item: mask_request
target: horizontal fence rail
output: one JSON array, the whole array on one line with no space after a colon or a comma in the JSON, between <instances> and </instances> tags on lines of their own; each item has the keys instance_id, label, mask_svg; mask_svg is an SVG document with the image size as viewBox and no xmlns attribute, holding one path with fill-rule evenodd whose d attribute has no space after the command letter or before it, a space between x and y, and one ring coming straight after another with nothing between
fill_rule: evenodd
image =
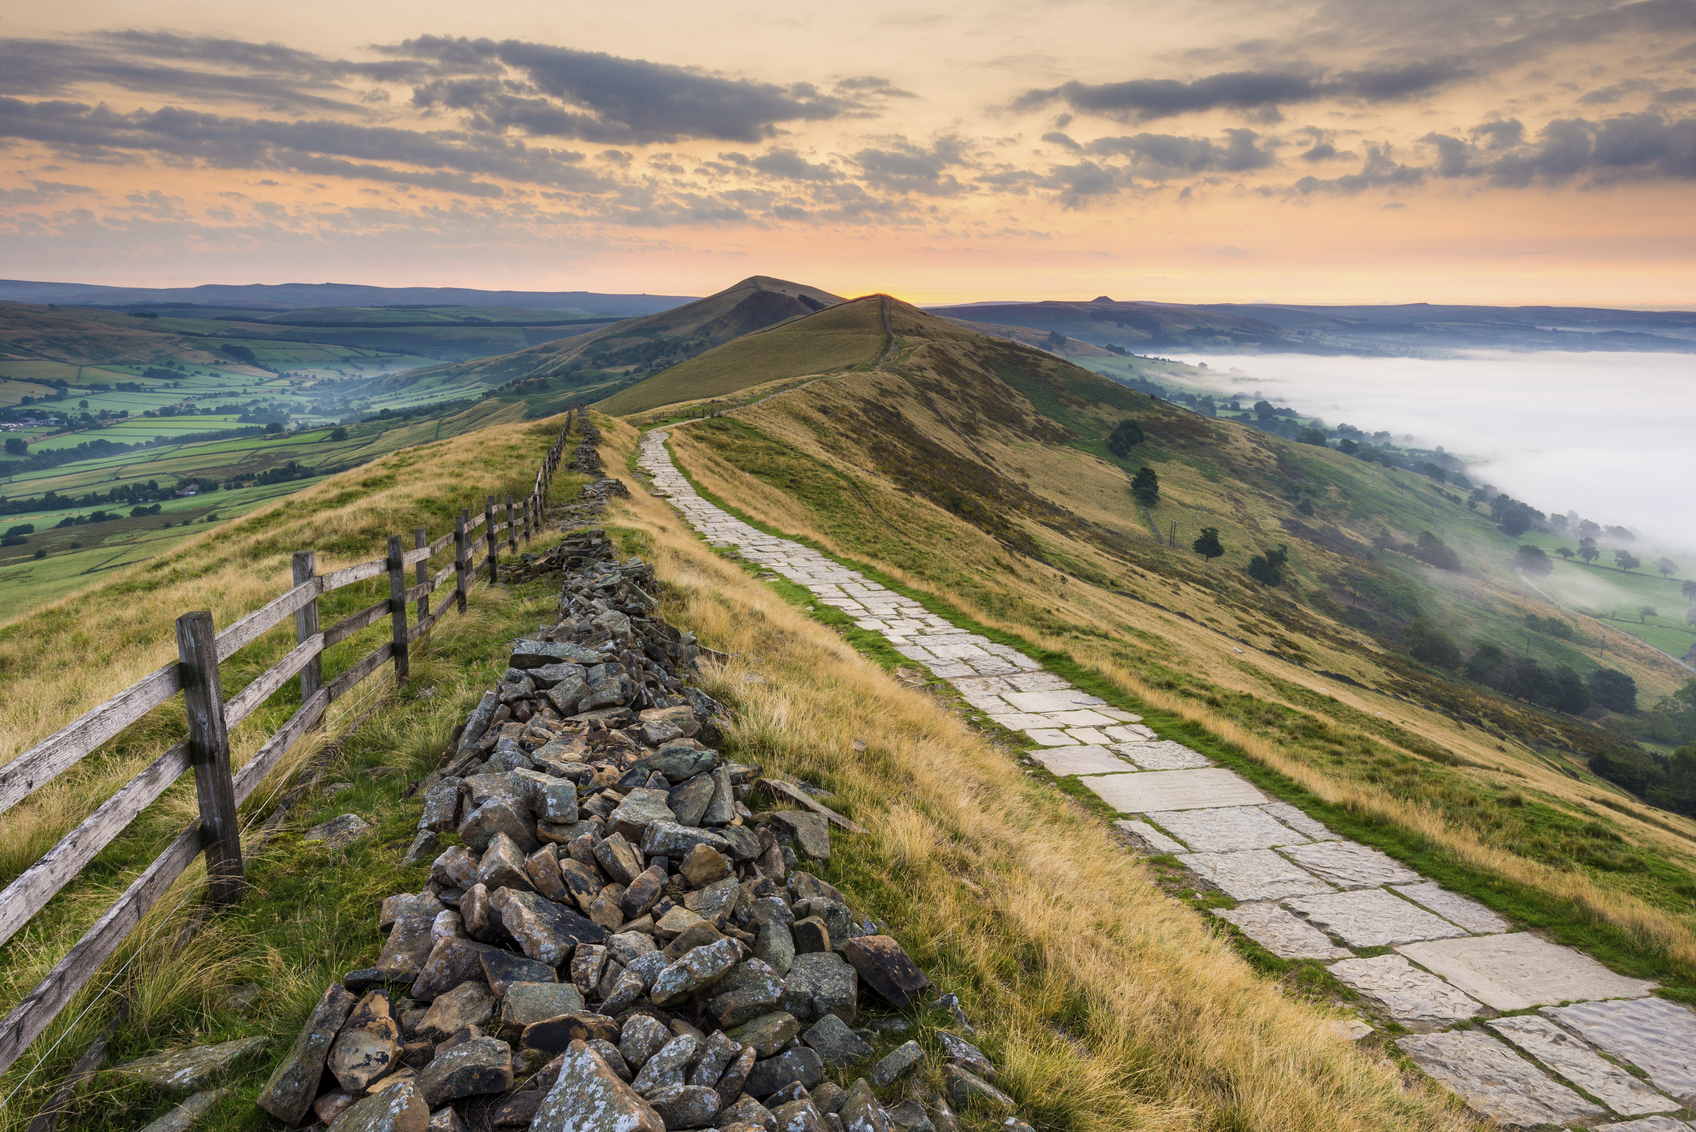
<instances>
[{"instance_id":1,"label":"horizontal fence rail","mask_svg":"<svg viewBox=\"0 0 1696 1132\"><path fill-rule=\"evenodd\" d=\"M216 633L209 612L190 612L177 619L178 660L158 669L0 767L1 815L180 693L184 694L189 734L152 762L0 892L0 946L13 937L70 881L188 771L194 770L199 814L141 873L41 982L0 1023L0 1074L12 1065L113 953L163 893L204 852L214 906L239 901L243 878L237 809L335 702L390 661L398 683L408 676L411 646L451 607L466 611L470 581L487 565L489 581L496 581L502 542L511 554L538 529L548 490L564 457L573 417L568 420L540 463L531 495L519 502L507 496L502 523L494 495L478 517L462 510L451 530L430 541L426 530L389 538L386 556L318 575L313 551L294 554L292 588ZM298 676L302 705L238 770L230 766L229 733ZM219 665L292 617L297 645L228 700L222 696ZM389 596L325 629L319 625L319 600L338 589L388 575ZM326 683L321 669L324 651L386 618L391 620L391 638ZM452 548L453 560L432 574L428 560ZM448 595L432 611L430 597L444 589Z\"/></svg>"}]
</instances>

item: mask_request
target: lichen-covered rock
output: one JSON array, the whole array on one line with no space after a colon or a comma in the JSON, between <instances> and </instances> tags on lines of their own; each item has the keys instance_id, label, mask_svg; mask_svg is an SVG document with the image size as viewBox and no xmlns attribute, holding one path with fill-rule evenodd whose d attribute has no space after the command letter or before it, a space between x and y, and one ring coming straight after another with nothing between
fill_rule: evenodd
<instances>
[{"instance_id":1,"label":"lichen-covered rock","mask_svg":"<svg viewBox=\"0 0 1696 1132\"><path fill-rule=\"evenodd\" d=\"M649 997L658 1006L663 1008L681 1001L691 995L712 985L725 975L741 959L741 945L733 939L725 939L705 947L697 948L661 971L655 979Z\"/></svg>"},{"instance_id":2,"label":"lichen-covered rock","mask_svg":"<svg viewBox=\"0 0 1696 1132\"><path fill-rule=\"evenodd\" d=\"M482 978L481 954L491 949L490 945L463 938L447 938L437 942L410 989L410 997L420 1002L431 1002L438 996L470 980Z\"/></svg>"},{"instance_id":3,"label":"lichen-covered rock","mask_svg":"<svg viewBox=\"0 0 1696 1132\"><path fill-rule=\"evenodd\" d=\"M343 1110L331 1126L332 1132L429 1132L431 1115L427 1104L418 1088L408 1080L381 1090Z\"/></svg>"},{"instance_id":4,"label":"lichen-covered rock","mask_svg":"<svg viewBox=\"0 0 1696 1132\"><path fill-rule=\"evenodd\" d=\"M811 1098L792 1101L777 1108L773 1113L777 1132L831 1132L830 1126Z\"/></svg>"},{"instance_id":5,"label":"lichen-covered rock","mask_svg":"<svg viewBox=\"0 0 1696 1132\"><path fill-rule=\"evenodd\" d=\"M381 969L415 976L428 958L434 945L432 929L435 917L446 908L433 895L407 895L400 898L392 928L375 965Z\"/></svg>"},{"instance_id":6,"label":"lichen-covered rock","mask_svg":"<svg viewBox=\"0 0 1696 1132\"><path fill-rule=\"evenodd\" d=\"M522 854L527 855L540 847L534 819L520 803L497 797L478 806L469 813L457 828L457 834L470 851L479 855L486 851L497 832L505 833L518 845Z\"/></svg>"},{"instance_id":7,"label":"lichen-covered rock","mask_svg":"<svg viewBox=\"0 0 1696 1132\"><path fill-rule=\"evenodd\" d=\"M775 1011L756 1018L742 1025L726 1031L729 1037L746 1047L753 1047L762 1059L774 1056L800 1034L802 1029L799 1020L787 1012Z\"/></svg>"},{"instance_id":8,"label":"lichen-covered rock","mask_svg":"<svg viewBox=\"0 0 1696 1132\"><path fill-rule=\"evenodd\" d=\"M699 774L673 787L667 797L667 805L680 825L695 827L702 825L702 819L713 797L715 785L711 774Z\"/></svg>"},{"instance_id":9,"label":"lichen-covered rock","mask_svg":"<svg viewBox=\"0 0 1696 1132\"><path fill-rule=\"evenodd\" d=\"M471 979L435 998L416 1029L417 1034L439 1043L469 1026L485 1027L495 1015L497 1001L485 983Z\"/></svg>"},{"instance_id":10,"label":"lichen-covered rock","mask_svg":"<svg viewBox=\"0 0 1696 1132\"><path fill-rule=\"evenodd\" d=\"M976 1104L992 1110L1009 1111L1015 1106L1012 1098L968 1070L955 1065L944 1066L944 1081L950 1098L961 1108Z\"/></svg>"},{"instance_id":11,"label":"lichen-covered rock","mask_svg":"<svg viewBox=\"0 0 1696 1132\"><path fill-rule=\"evenodd\" d=\"M848 939L843 944L843 956L873 991L898 1008L905 1008L933 986L930 981L895 940L885 934Z\"/></svg>"},{"instance_id":12,"label":"lichen-covered rock","mask_svg":"<svg viewBox=\"0 0 1696 1132\"><path fill-rule=\"evenodd\" d=\"M317 1092L328 1051L336 1035L356 1004L356 997L339 984L331 984L312 1012L289 1053L277 1067L257 1098L258 1106L285 1123L296 1126L302 1122Z\"/></svg>"},{"instance_id":13,"label":"lichen-covered rock","mask_svg":"<svg viewBox=\"0 0 1696 1132\"><path fill-rule=\"evenodd\" d=\"M764 1097L793 1082L800 1082L803 1087L810 1089L823 1079L823 1065L819 1054L810 1048L801 1046L785 1051L772 1058L756 1062L744 1086L744 1091L754 1097Z\"/></svg>"},{"instance_id":14,"label":"lichen-covered rock","mask_svg":"<svg viewBox=\"0 0 1696 1132\"><path fill-rule=\"evenodd\" d=\"M837 1113L845 1132L892 1132L892 1121L864 1078L856 1080L847 1092Z\"/></svg>"},{"instance_id":15,"label":"lichen-covered rock","mask_svg":"<svg viewBox=\"0 0 1696 1132\"><path fill-rule=\"evenodd\" d=\"M734 1027L776 1009L783 1000L784 980L769 965L756 957L737 965L714 986L708 1009L723 1028Z\"/></svg>"},{"instance_id":16,"label":"lichen-covered rock","mask_svg":"<svg viewBox=\"0 0 1696 1132\"><path fill-rule=\"evenodd\" d=\"M643 853L648 856L662 856L673 859L683 859L696 845L706 845L726 855L735 855L730 842L718 831L684 826L674 821L656 821L646 827L641 843Z\"/></svg>"},{"instance_id":17,"label":"lichen-covered rock","mask_svg":"<svg viewBox=\"0 0 1696 1132\"><path fill-rule=\"evenodd\" d=\"M557 1078L531 1123L531 1132L666 1132L663 1120L646 1101L616 1075L594 1051L578 1040L567 1049Z\"/></svg>"},{"instance_id":18,"label":"lichen-covered rock","mask_svg":"<svg viewBox=\"0 0 1696 1132\"><path fill-rule=\"evenodd\" d=\"M720 1108L719 1095L711 1088L689 1085L674 1085L646 1094L650 1104L663 1120L668 1130L705 1128L711 1125Z\"/></svg>"},{"instance_id":19,"label":"lichen-covered rock","mask_svg":"<svg viewBox=\"0 0 1696 1132\"><path fill-rule=\"evenodd\" d=\"M776 918L770 918L759 927L753 951L755 957L763 961L778 975L786 977L793 964L797 949L790 926Z\"/></svg>"},{"instance_id":20,"label":"lichen-covered rock","mask_svg":"<svg viewBox=\"0 0 1696 1132\"><path fill-rule=\"evenodd\" d=\"M629 1018L623 1025L618 1047L620 1053L628 1065L638 1070L674 1036L665 1024L650 1015L636 1014Z\"/></svg>"},{"instance_id":21,"label":"lichen-covered rock","mask_svg":"<svg viewBox=\"0 0 1696 1132\"><path fill-rule=\"evenodd\" d=\"M646 1097L656 1090L684 1084L684 1069L701 1047L701 1041L691 1034L683 1034L670 1039L643 1064L632 1083L632 1088Z\"/></svg>"},{"instance_id":22,"label":"lichen-covered rock","mask_svg":"<svg viewBox=\"0 0 1696 1132\"><path fill-rule=\"evenodd\" d=\"M526 956L556 968L568 961L575 946L580 943L600 943L605 939L606 931L590 920L567 908L535 893L501 889L491 896L490 903L499 910L504 928L519 945Z\"/></svg>"},{"instance_id":23,"label":"lichen-covered rock","mask_svg":"<svg viewBox=\"0 0 1696 1132\"><path fill-rule=\"evenodd\" d=\"M822 815L804 811L787 810L774 812L772 817L778 824L792 833L797 844L807 856L819 861L828 861L830 854L829 823Z\"/></svg>"},{"instance_id":24,"label":"lichen-covered rock","mask_svg":"<svg viewBox=\"0 0 1696 1132\"><path fill-rule=\"evenodd\" d=\"M769 1132L776 1132L777 1122L771 1111L758 1101L750 1097L743 1097L732 1103L726 1105L719 1114L719 1128L728 1128L738 1124L742 1124L759 1127Z\"/></svg>"},{"instance_id":25,"label":"lichen-covered rock","mask_svg":"<svg viewBox=\"0 0 1696 1132\"><path fill-rule=\"evenodd\" d=\"M501 950L491 950L480 955L480 961L487 983L497 998L504 998L509 986L522 983L552 983L558 981L555 969L549 965Z\"/></svg>"},{"instance_id":26,"label":"lichen-covered rock","mask_svg":"<svg viewBox=\"0 0 1696 1132\"><path fill-rule=\"evenodd\" d=\"M519 1042L525 1029L532 1024L585 1010L583 997L573 985L553 982L511 984L501 1003L498 1036L510 1043Z\"/></svg>"},{"instance_id":27,"label":"lichen-covered rock","mask_svg":"<svg viewBox=\"0 0 1696 1132\"><path fill-rule=\"evenodd\" d=\"M802 1041L820 1054L821 1058L827 1065L840 1068L871 1056L875 1050L861 1039L835 1014L827 1014L807 1030L802 1036Z\"/></svg>"},{"instance_id":28,"label":"lichen-covered rock","mask_svg":"<svg viewBox=\"0 0 1696 1132\"><path fill-rule=\"evenodd\" d=\"M615 1043L619 1035L619 1024L610 1016L588 1012L581 1012L542 1021L526 1027L520 1041L521 1047L551 1053L562 1053L575 1041L603 1040Z\"/></svg>"},{"instance_id":29,"label":"lichen-covered rock","mask_svg":"<svg viewBox=\"0 0 1696 1132\"><path fill-rule=\"evenodd\" d=\"M433 1108L449 1101L471 1096L504 1092L511 1087L513 1080L512 1055L510 1047L504 1042L492 1037L474 1037L437 1054L418 1077L418 1086L426 1103Z\"/></svg>"},{"instance_id":30,"label":"lichen-covered rock","mask_svg":"<svg viewBox=\"0 0 1696 1132\"><path fill-rule=\"evenodd\" d=\"M783 1009L805 1023L813 1022L825 1014L834 1014L851 1025L855 1019L858 978L853 968L833 952L823 952L796 955L785 981Z\"/></svg>"},{"instance_id":31,"label":"lichen-covered rock","mask_svg":"<svg viewBox=\"0 0 1696 1132\"><path fill-rule=\"evenodd\" d=\"M632 839L628 839L621 831L606 838L592 848L595 860L613 882L628 886L644 869L642 857L630 840L640 840L641 834L639 827ZM632 796L640 792L632 790Z\"/></svg>"},{"instance_id":32,"label":"lichen-covered rock","mask_svg":"<svg viewBox=\"0 0 1696 1132\"><path fill-rule=\"evenodd\" d=\"M915 1041L908 1041L887 1055L874 1066L871 1076L874 1084L879 1088L886 1088L913 1069L924 1057L923 1049Z\"/></svg>"},{"instance_id":33,"label":"lichen-covered rock","mask_svg":"<svg viewBox=\"0 0 1696 1132\"><path fill-rule=\"evenodd\" d=\"M391 997L386 991L374 990L365 995L352 1011L329 1050L327 1064L340 1085L354 1095L362 1094L370 1084L390 1072L401 1055L401 1037L398 1025L394 1017Z\"/></svg>"},{"instance_id":34,"label":"lichen-covered rock","mask_svg":"<svg viewBox=\"0 0 1696 1132\"><path fill-rule=\"evenodd\" d=\"M270 1043L266 1037L252 1037L218 1044L185 1048L145 1057L118 1066L112 1071L125 1077L145 1082L166 1092L185 1093L197 1090L238 1060L262 1052Z\"/></svg>"},{"instance_id":35,"label":"lichen-covered rock","mask_svg":"<svg viewBox=\"0 0 1696 1132\"><path fill-rule=\"evenodd\" d=\"M516 842L503 831L496 831L479 861L478 882L484 885L491 892L503 888L510 888L521 891L531 891L533 887L529 878L525 854L521 852Z\"/></svg>"}]
</instances>

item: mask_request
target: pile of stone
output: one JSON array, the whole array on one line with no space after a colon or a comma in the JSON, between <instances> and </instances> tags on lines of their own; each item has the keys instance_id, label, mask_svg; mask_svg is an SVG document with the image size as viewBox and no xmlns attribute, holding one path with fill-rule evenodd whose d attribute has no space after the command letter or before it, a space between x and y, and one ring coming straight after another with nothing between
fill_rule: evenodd
<instances>
[{"instance_id":1,"label":"pile of stone","mask_svg":"<svg viewBox=\"0 0 1696 1132\"><path fill-rule=\"evenodd\" d=\"M427 779L413 861L433 860L424 891L388 897L380 913L388 937L374 968L351 972L329 988L258 1101L271 1114L295 1126L315 1116L337 1132L527 1128L543 1132L639 1132L715 1128L731 1132L953 1132L951 1101L1011 1110L952 995L935 1001L959 1030L939 1033L948 1095L886 1107L877 1099L915 1071L926 1051L910 1039L877 1060L876 1052L913 1025L894 1013L923 1003L932 984L888 932L853 909L840 891L802 867L831 857L832 812L808 798L806 808L753 813L762 768L727 760L712 746L723 707L683 681L700 650L655 614L653 570L636 559L619 564L602 532L584 531L570 541L558 626L513 644L506 678L474 709L442 768ZM787 782L774 796L808 797Z\"/></svg>"}]
</instances>

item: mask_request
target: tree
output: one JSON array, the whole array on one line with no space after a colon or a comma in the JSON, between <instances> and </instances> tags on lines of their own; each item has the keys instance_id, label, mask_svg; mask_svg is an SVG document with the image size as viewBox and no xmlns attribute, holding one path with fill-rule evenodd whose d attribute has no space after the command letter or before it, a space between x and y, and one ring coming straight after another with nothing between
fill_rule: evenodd
<instances>
[{"instance_id":1,"label":"tree","mask_svg":"<svg viewBox=\"0 0 1696 1132\"><path fill-rule=\"evenodd\" d=\"M21 437L8 437L5 441L5 450L8 455L19 456L24 456L28 454L28 443Z\"/></svg>"},{"instance_id":2,"label":"tree","mask_svg":"<svg viewBox=\"0 0 1696 1132\"><path fill-rule=\"evenodd\" d=\"M1447 570L1459 570L1461 564L1458 555L1438 537L1428 531L1421 531L1413 552L1413 556L1433 566Z\"/></svg>"},{"instance_id":3,"label":"tree","mask_svg":"<svg viewBox=\"0 0 1696 1132\"><path fill-rule=\"evenodd\" d=\"M1681 592L1688 604L1696 602L1696 580L1687 580L1682 583Z\"/></svg>"},{"instance_id":4,"label":"tree","mask_svg":"<svg viewBox=\"0 0 1696 1132\"><path fill-rule=\"evenodd\" d=\"M1647 605L1639 607L1638 611L1640 619L1640 623L1646 624L1647 617L1652 616L1658 616L1657 608Z\"/></svg>"},{"instance_id":5,"label":"tree","mask_svg":"<svg viewBox=\"0 0 1696 1132\"><path fill-rule=\"evenodd\" d=\"M1249 576L1269 587L1276 587L1282 583L1281 569L1288 560L1287 546L1282 545L1263 555L1252 556L1246 570Z\"/></svg>"},{"instance_id":6,"label":"tree","mask_svg":"<svg viewBox=\"0 0 1696 1132\"><path fill-rule=\"evenodd\" d=\"M280 434L284 431L283 426L280 422L273 421L266 425L264 430L266 434L275 435Z\"/></svg>"},{"instance_id":7,"label":"tree","mask_svg":"<svg viewBox=\"0 0 1696 1132\"><path fill-rule=\"evenodd\" d=\"M1641 566L1641 561L1629 552L1622 549L1614 550L1615 562L1622 571L1629 572Z\"/></svg>"},{"instance_id":8,"label":"tree","mask_svg":"<svg viewBox=\"0 0 1696 1132\"><path fill-rule=\"evenodd\" d=\"M1521 545L1516 553L1514 562L1517 568L1536 575L1549 575L1554 566L1542 548L1530 545Z\"/></svg>"},{"instance_id":9,"label":"tree","mask_svg":"<svg viewBox=\"0 0 1696 1132\"><path fill-rule=\"evenodd\" d=\"M1696 606L1691 606L1686 610L1685 619L1688 624L1696 628Z\"/></svg>"},{"instance_id":10,"label":"tree","mask_svg":"<svg viewBox=\"0 0 1696 1132\"><path fill-rule=\"evenodd\" d=\"M1465 676L1479 684L1500 689L1505 686L1511 673L1511 660L1501 648L1493 643L1483 642L1477 646L1473 655L1467 661L1463 671Z\"/></svg>"},{"instance_id":11,"label":"tree","mask_svg":"<svg viewBox=\"0 0 1696 1132\"><path fill-rule=\"evenodd\" d=\"M1128 418L1119 422L1109 436L1107 442L1108 451L1116 457L1122 459L1127 458L1133 447L1144 442L1145 435L1140 425L1136 420Z\"/></svg>"},{"instance_id":12,"label":"tree","mask_svg":"<svg viewBox=\"0 0 1696 1132\"><path fill-rule=\"evenodd\" d=\"M348 430L344 427L337 427L331 431L328 438L332 441L343 441L347 440L349 435Z\"/></svg>"},{"instance_id":13,"label":"tree","mask_svg":"<svg viewBox=\"0 0 1696 1132\"><path fill-rule=\"evenodd\" d=\"M1159 500L1159 479L1153 469L1145 465L1131 478L1131 492L1138 501L1148 506L1155 506Z\"/></svg>"},{"instance_id":14,"label":"tree","mask_svg":"<svg viewBox=\"0 0 1696 1132\"><path fill-rule=\"evenodd\" d=\"M1574 552L1571 548L1563 546L1563 547L1558 548L1558 552L1564 559L1571 560L1574 556Z\"/></svg>"},{"instance_id":15,"label":"tree","mask_svg":"<svg viewBox=\"0 0 1696 1132\"><path fill-rule=\"evenodd\" d=\"M1065 336L1056 331L1051 331L1045 343L1045 348L1053 352L1057 352L1064 348L1067 340Z\"/></svg>"},{"instance_id":16,"label":"tree","mask_svg":"<svg viewBox=\"0 0 1696 1132\"><path fill-rule=\"evenodd\" d=\"M1656 564L1658 570L1663 577L1668 577L1678 572L1679 567L1674 561L1666 557L1661 557Z\"/></svg>"},{"instance_id":17,"label":"tree","mask_svg":"<svg viewBox=\"0 0 1696 1132\"><path fill-rule=\"evenodd\" d=\"M1299 443L1323 447L1328 447L1326 434L1321 429L1309 427L1302 430L1297 438Z\"/></svg>"},{"instance_id":18,"label":"tree","mask_svg":"<svg viewBox=\"0 0 1696 1132\"><path fill-rule=\"evenodd\" d=\"M1199 537L1193 542L1193 550L1209 561L1224 554L1224 548L1219 538L1218 529L1214 527L1203 527Z\"/></svg>"},{"instance_id":19,"label":"tree","mask_svg":"<svg viewBox=\"0 0 1696 1132\"><path fill-rule=\"evenodd\" d=\"M1339 441L1337 448L1338 451L1348 455L1356 455L1361 449L1355 440L1344 438Z\"/></svg>"},{"instance_id":20,"label":"tree","mask_svg":"<svg viewBox=\"0 0 1696 1132\"><path fill-rule=\"evenodd\" d=\"M1586 681L1593 700L1605 708L1623 714L1634 714L1636 710L1636 698L1637 690L1635 682L1628 674L1607 668L1600 668L1590 673Z\"/></svg>"},{"instance_id":21,"label":"tree","mask_svg":"<svg viewBox=\"0 0 1696 1132\"><path fill-rule=\"evenodd\" d=\"M1582 679L1577 672L1568 666L1561 666L1555 670L1554 677L1558 695L1555 709L1563 713L1575 715L1581 714L1591 706L1592 698Z\"/></svg>"},{"instance_id":22,"label":"tree","mask_svg":"<svg viewBox=\"0 0 1696 1132\"><path fill-rule=\"evenodd\" d=\"M1592 563L1599 557L1600 553L1595 539L1591 537L1585 537L1580 540L1578 552L1578 557L1587 563Z\"/></svg>"},{"instance_id":23,"label":"tree","mask_svg":"<svg viewBox=\"0 0 1696 1132\"><path fill-rule=\"evenodd\" d=\"M1410 654L1421 662L1448 669L1459 668L1461 661L1460 649L1453 639L1433 622L1426 618L1420 617L1410 622L1404 634L1404 641Z\"/></svg>"},{"instance_id":24,"label":"tree","mask_svg":"<svg viewBox=\"0 0 1696 1132\"><path fill-rule=\"evenodd\" d=\"M1275 409L1269 402L1262 400L1256 402L1253 407L1254 411L1259 418L1264 421L1272 418L1275 414Z\"/></svg>"}]
</instances>

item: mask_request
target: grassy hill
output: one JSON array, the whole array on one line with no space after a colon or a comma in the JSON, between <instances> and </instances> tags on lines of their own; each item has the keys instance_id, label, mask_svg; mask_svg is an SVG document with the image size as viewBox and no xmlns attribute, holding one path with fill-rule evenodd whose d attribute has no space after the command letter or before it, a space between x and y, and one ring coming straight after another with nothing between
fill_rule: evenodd
<instances>
[{"instance_id":1,"label":"grassy hill","mask_svg":"<svg viewBox=\"0 0 1696 1132\"><path fill-rule=\"evenodd\" d=\"M1631 674L1647 703L1682 686L1689 673L1637 641L1578 624L1570 639L1527 628L1526 615L1564 616L1512 572L1518 541L1425 477L1192 413L1016 343L993 338L891 301L895 354L879 369L841 374L676 430L673 448L700 486L776 529L803 537L949 604L980 624L1065 655L1152 709L1170 711L1221 737L1288 782L1408 837L1470 876L1473 891L1518 889L1517 900L1556 899L1556 924L1609 924L1619 947L1676 955L1686 978L1696 977L1696 822L1653 809L1587 770L1588 757L1632 745L1612 713L1560 714L1492 691L1455 670L1424 664L1409 654L1405 638L1416 617L1442 628L1468 655L1484 645L1583 674L1605 667ZM1455 569L1437 569L1409 553L1427 531L1455 552ZM1289 553L1275 586L1254 580L1245 568L1282 545ZM1105 443L1120 421L1136 420L1146 438L1121 459ZM1159 476L1159 502L1144 505L1130 495L1129 476L1146 465ZM1211 562L1189 549L1203 527L1216 528L1226 553ZM867 328L861 348L872 354L880 334Z\"/></svg>"},{"instance_id":2,"label":"grassy hill","mask_svg":"<svg viewBox=\"0 0 1696 1132\"><path fill-rule=\"evenodd\" d=\"M525 380L588 393L638 381L645 375L677 364L731 340L841 303L843 299L820 289L764 276L753 276L715 294L662 313L624 320L611 326L522 350L451 366L430 367L391 379L395 385L431 380L492 387Z\"/></svg>"}]
</instances>

